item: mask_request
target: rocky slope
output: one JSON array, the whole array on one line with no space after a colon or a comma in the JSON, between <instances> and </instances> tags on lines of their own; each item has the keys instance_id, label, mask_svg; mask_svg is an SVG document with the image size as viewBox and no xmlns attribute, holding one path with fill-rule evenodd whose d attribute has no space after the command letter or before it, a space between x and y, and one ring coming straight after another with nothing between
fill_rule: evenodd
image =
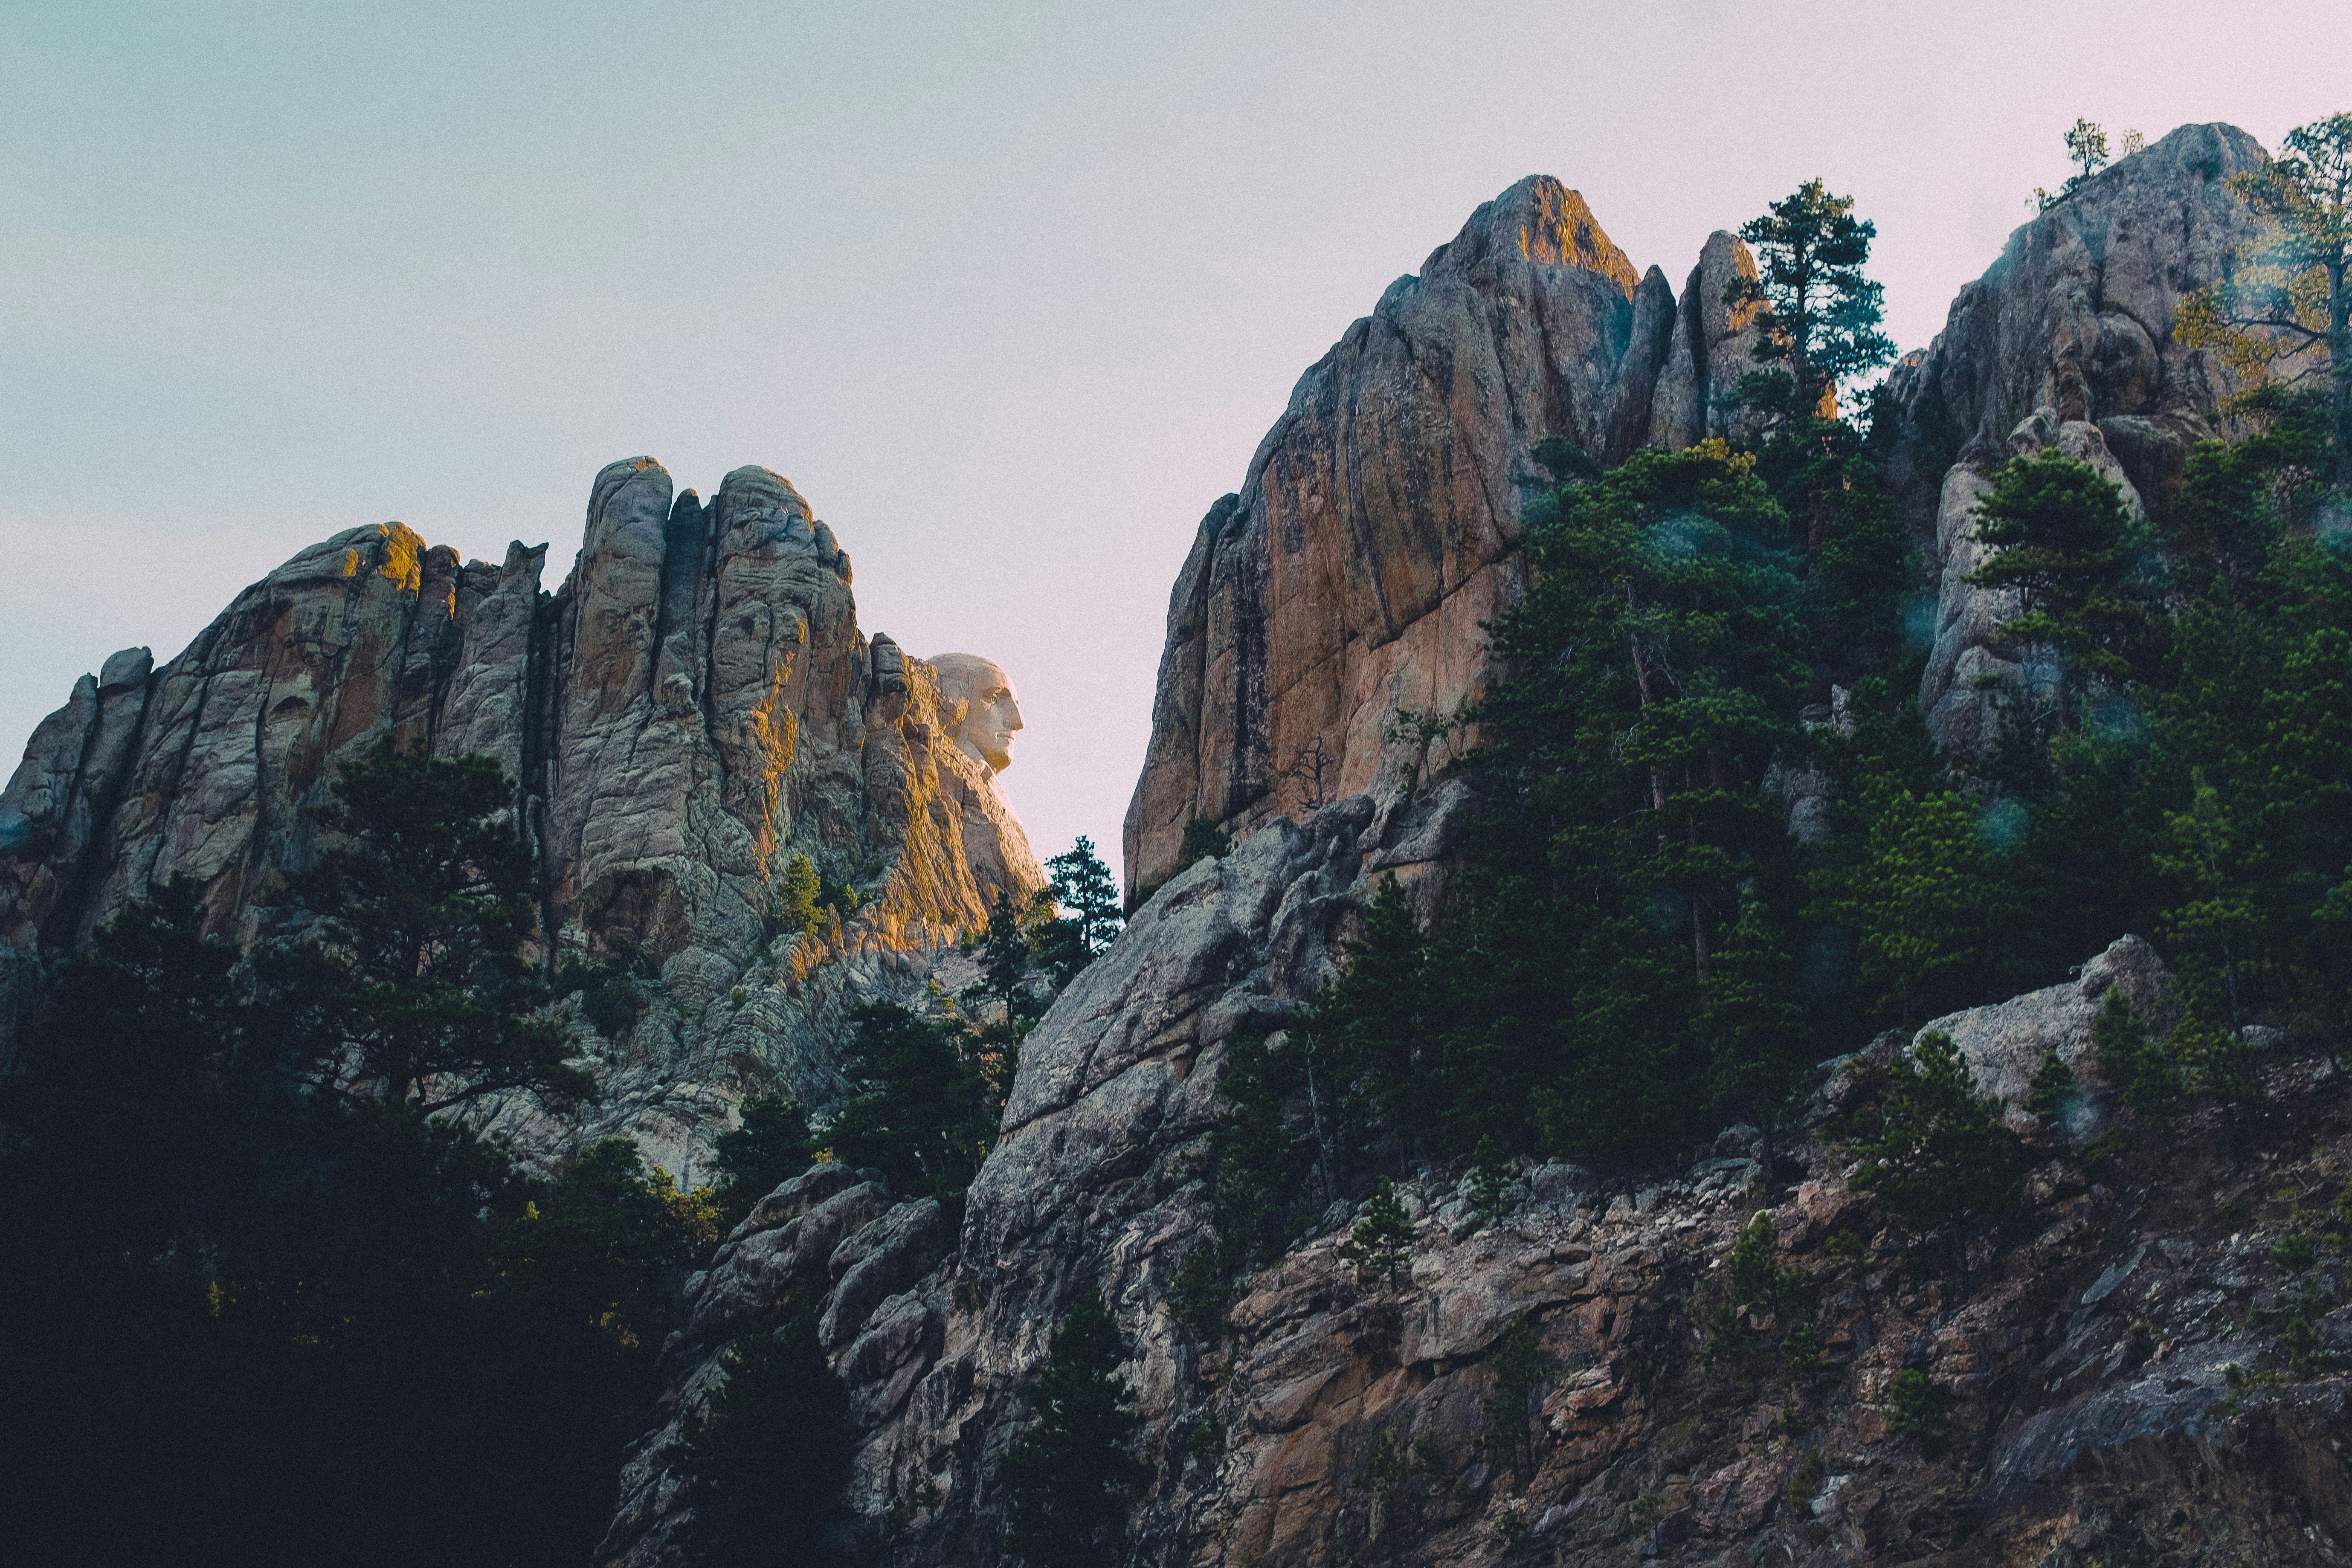
<instances>
[{"instance_id":1,"label":"rocky slope","mask_svg":"<svg viewBox=\"0 0 2352 1568\"><path fill-rule=\"evenodd\" d=\"M514 1100L484 1112L525 1154L553 1159L586 1137L627 1131L661 1164L687 1173L744 1092L780 1083L819 1103L832 1097L833 1038L846 1001L875 991L914 992L1003 890L1024 895L1044 875L986 766L950 742L935 673L884 637L857 630L848 556L786 479L759 467L734 470L708 504L646 458L612 464L595 478L577 563L553 594L540 585L546 547L511 546L502 565L467 562L397 523L352 530L303 552L245 592L179 657L156 668L145 648L119 653L38 728L0 803L0 1030L35 996L47 966L152 884L180 875L203 882L214 929L249 942L314 844L307 816L343 760L386 739L443 755L489 754L520 781L517 807L548 877L544 926L558 952L642 966L653 1004L622 1039L580 1027L609 1097L583 1123ZM796 852L865 900L849 920L811 937L785 931L776 919L775 879Z\"/></svg>"},{"instance_id":2,"label":"rocky slope","mask_svg":"<svg viewBox=\"0 0 2352 1568\"><path fill-rule=\"evenodd\" d=\"M816 1300L861 1433L853 1499L895 1564L993 1563L1004 1500L991 1478L1056 1313L1097 1284L1123 1324L1154 1479L1134 1511L1137 1563L1215 1564L1668 1562L1694 1564L2244 1561L2336 1563L2352 1537L2352 1478L2340 1457L2346 1381L2325 1362L2296 1370L2280 1339L2298 1286L2269 1251L2299 1206L2331 1203L2352 1173L2352 1110L2326 1066L2281 1080L2265 1126L2210 1116L2117 1156L2110 1094L2089 1048L2092 1018L2110 988L2160 1016L2165 976L2147 945L2124 938L2064 984L1940 1020L2029 1139L2022 1210L1971 1246L1969 1274L1888 1226L1826 1130L1863 1099L1903 1037L1822 1066L1802 1129L1766 1170L1753 1130L1730 1128L1705 1160L1625 1184L1567 1164L1522 1166L1500 1222L1481 1224L1459 1171L1424 1166L1402 1187L1417 1228L1409 1281L1366 1283L1338 1252L1356 1212L1340 1203L1210 1328L1181 1322L1168 1295L1183 1256L1204 1240L1204 1194L1193 1166L1227 1036L1280 1023L1381 870L1442 862L1459 795L1417 805L1350 798L1297 826L1278 818L1223 861L1202 861L1171 883L1032 1037L1001 1145L951 1238L933 1202L898 1203L871 1175L822 1165L773 1194L690 1287L690 1319L664 1352L673 1378L658 1427L631 1458L604 1563L664 1564L691 1502L672 1468L678 1432L718 1377L717 1349L792 1298ZM1751 1318L1734 1357L1708 1353L1732 1242L1756 1212L1772 1216L1779 1257L1822 1302L1822 1371L1793 1377L1765 1349L1795 1318ZM1532 1320L1542 1365L1519 1468L1503 1465L1489 1442L1496 1346L1516 1314ZM2048 1049L2077 1067L2084 1088L2058 1131L2043 1131L2019 1104ZM1905 1435L1893 1389L1907 1368L1945 1390L1948 1448ZM1383 1436L1414 1468L1380 1489L1369 1467ZM2319 1323L2326 1349L2352 1349L2351 1308Z\"/></svg>"}]
</instances>

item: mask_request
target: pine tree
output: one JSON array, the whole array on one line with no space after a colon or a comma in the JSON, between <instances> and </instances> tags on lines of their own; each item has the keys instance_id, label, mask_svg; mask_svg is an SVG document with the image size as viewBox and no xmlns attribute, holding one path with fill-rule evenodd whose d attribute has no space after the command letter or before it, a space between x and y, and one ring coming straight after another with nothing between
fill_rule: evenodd
<instances>
[{"instance_id":1,"label":"pine tree","mask_svg":"<svg viewBox=\"0 0 2352 1568\"><path fill-rule=\"evenodd\" d=\"M1031 979L1035 956L1032 929L1040 903L1024 910L1005 890L999 889L980 944L981 979L963 994L967 1002L997 1006L1017 1037L1044 1010L1044 1003Z\"/></svg>"},{"instance_id":2,"label":"pine tree","mask_svg":"<svg viewBox=\"0 0 2352 1568\"><path fill-rule=\"evenodd\" d=\"M2187 1088L2173 1057L2152 1036L2130 1001L2120 990L2110 988L2094 1021L2093 1045L2102 1072L2116 1088L2120 1102L2128 1110L2149 1114L2167 1114L2179 1106Z\"/></svg>"},{"instance_id":3,"label":"pine tree","mask_svg":"<svg viewBox=\"0 0 2352 1568\"><path fill-rule=\"evenodd\" d=\"M1180 874L1202 858L1222 858L1231 851L1231 837L1213 821L1195 815L1189 817L1185 824L1177 859L1171 874Z\"/></svg>"},{"instance_id":4,"label":"pine tree","mask_svg":"<svg viewBox=\"0 0 2352 1568\"><path fill-rule=\"evenodd\" d=\"M1484 1224L1494 1224L1508 1211L1506 1196L1513 1173L1500 1145L1490 1133L1481 1136L1474 1154L1471 1180L1473 1210Z\"/></svg>"},{"instance_id":5,"label":"pine tree","mask_svg":"<svg viewBox=\"0 0 2352 1568\"><path fill-rule=\"evenodd\" d=\"M722 1228L732 1229L764 1195L784 1182L807 1172L814 1158L814 1150L806 1118L797 1101L786 1096L773 1093L751 1096L740 1105L739 1125L714 1139L714 1152L720 1174L714 1195L720 1213Z\"/></svg>"},{"instance_id":6,"label":"pine tree","mask_svg":"<svg viewBox=\"0 0 2352 1568\"><path fill-rule=\"evenodd\" d=\"M1859 847L1854 858L1824 879L1823 911L1855 933L1855 978L1875 1013L1909 1026L1966 998L1988 968L1996 927L1998 882L1987 862L1979 829L1979 811L1954 789L1937 789L1917 795L1886 773L1865 777L1861 787Z\"/></svg>"},{"instance_id":7,"label":"pine tree","mask_svg":"<svg viewBox=\"0 0 2352 1568\"><path fill-rule=\"evenodd\" d=\"M2045 1122L2062 1123L2066 1106L2077 1096L2078 1079L2074 1070L2053 1047L2047 1049L2030 1083L2026 1109Z\"/></svg>"},{"instance_id":8,"label":"pine tree","mask_svg":"<svg viewBox=\"0 0 2352 1568\"><path fill-rule=\"evenodd\" d=\"M2235 1035L2244 1025L2250 997L2242 994L2241 963L2255 950L2261 922L2256 905L2257 865L2266 847L2234 823L2221 793L2200 772L2194 773L2189 809L2165 814L2166 833L2156 852L2157 869L2175 887L2176 901L2164 919L2165 932L2185 962L2190 1032Z\"/></svg>"},{"instance_id":9,"label":"pine tree","mask_svg":"<svg viewBox=\"0 0 2352 1568\"><path fill-rule=\"evenodd\" d=\"M1407 1538L1417 1531L1441 1469L1433 1441L1428 1436L1409 1446L1384 1430L1377 1434L1349 1487L1370 1493L1371 1508L1366 1529L1367 1538L1382 1542L1386 1560L1395 1561Z\"/></svg>"},{"instance_id":10,"label":"pine tree","mask_svg":"<svg viewBox=\"0 0 2352 1568\"><path fill-rule=\"evenodd\" d=\"M2079 117L2063 136L2071 162L2078 165L2078 172L2068 177L2055 193L2037 187L2034 195L2038 210L2045 212L2074 193L2111 160L2107 135L2100 125ZM2126 155L2137 150L2137 132L2126 132Z\"/></svg>"},{"instance_id":11,"label":"pine tree","mask_svg":"<svg viewBox=\"0 0 2352 1568\"><path fill-rule=\"evenodd\" d=\"M1710 994L1716 952L1739 912L1743 884L1758 888L1768 912L1793 910L1795 863L1784 822L1760 780L1790 742L1809 683L1786 517L1754 475L1755 462L1712 442L1682 453L1648 452L1563 496L1559 519L1528 535L1538 573L1527 600L1496 627L1496 651L1522 674L1497 683L1480 710L1489 800L1465 868L1468 910L1442 944L1444 1142L1465 1152L1483 1134L1586 1157L1641 1156L1696 1133L1707 1108L1678 1087L1706 1069L1697 1019Z\"/></svg>"},{"instance_id":12,"label":"pine tree","mask_svg":"<svg viewBox=\"0 0 2352 1568\"><path fill-rule=\"evenodd\" d=\"M1881 1100L1878 1135L1855 1141L1853 1149L1864 1158L1854 1185L1876 1193L1890 1215L1922 1236L1949 1229L1961 1273L1965 1274L1971 1222L1994 1213L2007 1194L2014 1163L2014 1142L2002 1123L1999 1100L1978 1094L1973 1074L1954 1040L1939 1031L1920 1036L1908 1056L1899 1052L1890 1067Z\"/></svg>"},{"instance_id":13,"label":"pine tree","mask_svg":"<svg viewBox=\"0 0 2352 1568\"><path fill-rule=\"evenodd\" d=\"M2262 375L2282 362L2301 362L2284 385L2315 390L2324 401L2334 446L2332 482L2340 489L2352 489L2352 112L2338 112L2288 132L2279 154L2259 169L2232 177L2231 184L2265 223L2262 233L2242 252L2226 280L2185 302L2177 330L2187 347L2215 347L2243 376Z\"/></svg>"},{"instance_id":14,"label":"pine tree","mask_svg":"<svg viewBox=\"0 0 2352 1568\"><path fill-rule=\"evenodd\" d=\"M1481 1411L1490 1426L1483 1441L1499 1466L1507 1467L1523 1480L1533 1473L1534 1447L1529 1429L1530 1408L1543 1380L1542 1361L1535 1330L1528 1312L1514 1313L1490 1358L1494 1379L1489 1393L1481 1400Z\"/></svg>"},{"instance_id":15,"label":"pine tree","mask_svg":"<svg viewBox=\"0 0 2352 1568\"><path fill-rule=\"evenodd\" d=\"M2056 722L2062 731L2080 722L2075 708L2086 681L2118 686L2150 668L2162 627L2138 576L2150 543L2115 489L2093 468L2051 446L2034 457L2011 458L1994 472L1990 491L1979 507L1976 539L1994 553L1967 579L1971 585L2017 591L2022 610L2000 631L2002 646L2038 645L2049 650L2054 681Z\"/></svg>"},{"instance_id":16,"label":"pine tree","mask_svg":"<svg viewBox=\"0 0 2352 1568\"><path fill-rule=\"evenodd\" d=\"M1929 1459L1939 1457L1950 1444L1944 1390L1933 1383L1925 1373L1916 1368L1904 1370L1889 1384L1888 1431L1914 1442Z\"/></svg>"},{"instance_id":17,"label":"pine tree","mask_svg":"<svg viewBox=\"0 0 2352 1568\"><path fill-rule=\"evenodd\" d=\"M1295 1115L1291 1107L1305 1094L1307 1045L1294 1033L1276 1050L1263 1033L1244 1033L1227 1038L1217 1090L1223 1102L1211 1126L1210 1145L1213 1210L1220 1240L1221 1267L1256 1260L1276 1251L1288 1239L1286 1222L1304 1195L1318 1206L1336 1196L1326 1150L1312 1106Z\"/></svg>"},{"instance_id":18,"label":"pine tree","mask_svg":"<svg viewBox=\"0 0 2352 1568\"><path fill-rule=\"evenodd\" d=\"M782 929L813 936L822 928L823 915L818 906L823 884L813 860L806 854L793 854L777 889L778 920Z\"/></svg>"},{"instance_id":19,"label":"pine tree","mask_svg":"<svg viewBox=\"0 0 2352 1568\"><path fill-rule=\"evenodd\" d=\"M1089 837L1081 835L1070 850L1045 861L1055 901L1065 918L1076 923L1078 939L1088 957L1100 953L1123 928L1118 887L1106 864L1100 859Z\"/></svg>"},{"instance_id":20,"label":"pine tree","mask_svg":"<svg viewBox=\"0 0 2352 1568\"><path fill-rule=\"evenodd\" d=\"M1150 1474L1132 1450L1140 1427L1129 1386L1118 1373L1127 1350L1098 1292L1080 1299L1054 1329L1045 1362L1023 1392L1038 1420L1008 1447L997 1478L1009 1501L1004 1548L1029 1568L1097 1568L1123 1557L1129 1497Z\"/></svg>"},{"instance_id":21,"label":"pine tree","mask_svg":"<svg viewBox=\"0 0 2352 1568\"><path fill-rule=\"evenodd\" d=\"M852 1517L843 1500L854 1450L846 1389L831 1369L818 1339L816 1313L803 1304L779 1329L741 1335L722 1354L725 1375L685 1435L680 1463L693 1512L684 1534L693 1563L714 1568L827 1568L845 1555Z\"/></svg>"},{"instance_id":22,"label":"pine tree","mask_svg":"<svg viewBox=\"0 0 2352 1568\"><path fill-rule=\"evenodd\" d=\"M1431 952L1421 924L1393 873L1383 876L1360 934L1342 943L1348 963L1337 979L1318 994L1311 1015L1295 1030L1332 1066L1327 1088L1333 1115L1352 1124L1377 1115L1398 1139L1406 1161L1432 1121L1425 1087L1433 1052L1431 1022Z\"/></svg>"},{"instance_id":23,"label":"pine tree","mask_svg":"<svg viewBox=\"0 0 2352 1568\"><path fill-rule=\"evenodd\" d=\"M387 745L346 766L313 822L342 841L323 852L298 884L299 898L315 919L300 946L264 951L261 967L277 1003L275 1030L301 1049L312 1081L333 1093L372 1093L423 1115L498 1090L529 1089L560 1101L589 1092L593 1082L565 1061L569 1049L562 1026L532 1016L548 998L547 987L517 951L536 925L536 889L529 847L509 821L514 786L488 757L446 763L396 752Z\"/></svg>"},{"instance_id":24,"label":"pine tree","mask_svg":"<svg viewBox=\"0 0 2352 1568\"><path fill-rule=\"evenodd\" d=\"M1802 1303L1811 1296L1812 1278L1803 1268L1779 1264L1780 1233L1769 1212L1759 1211L1736 1239L1726 1272L1733 1300L1739 1306L1767 1312L1780 1311Z\"/></svg>"},{"instance_id":25,"label":"pine tree","mask_svg":"<svg viewBox=\"0 0 2352 1568\"><path fill-rule=\"evenodd\" d=\"M879 1168L900 1194L933 1195L952 1209L961 1203L995 1137L1003 1100L981 1058L980 1042L958 1018L928 1018L893 1002L864 1005L852 1014L853 1037L842 1064L850 1096L824 1131L837 1159L852 1166Z\"/></svg>"},{"instance_id":26,"label":"pine tree","mask_svg":"<svg viewBox=\"0 0 2352 1568\"><path fill-rule=\"evenodd\" d=\"M1815 1034L1802 1005L1792 943L1792 922L1772 919L1753 891L1742 898L1740 919L1731 928L1717 958L1699 1023L1709 1049L1709 1099L1723 1110L1771 1132L1784 1117L1800 1075L1819 1057Z\"/></svg>"},{"instance_id":27,"label":"pine tree","mask_svg":"<svg viewBox=\"0 0 2352 1568\"><path fill-rule=\"evenodd\" d=\"M1864 275L1875 233L1874 223L1853 216L1853 198L1830 195L1819 178L1807 182L1738 231L1757 254L1758 276L1735 279L1727 289L1727 304L1757 306L1760 359L1787 361L1787 373L1754 372L1742 383L1742 402L1801 418L1828 412L1839 385L1894 359L1895 344L1882 331L1884 287Z\"/></svg>"},{"instance_id":28,"label":"pine tree","mask_svg":"<svg viewBox=\"0 0 2352 1568\"><path fill-rule=\"evenodd\" d=\"M1391 1181L1383 1176L1351 1233L1349 1241L1342 1245L1339 1255L1357 1268L1360 1281L1368 1283L1378 1278L1394 1283L1411 1261L1416 1233Z\"/></svg>"}]
</instances>

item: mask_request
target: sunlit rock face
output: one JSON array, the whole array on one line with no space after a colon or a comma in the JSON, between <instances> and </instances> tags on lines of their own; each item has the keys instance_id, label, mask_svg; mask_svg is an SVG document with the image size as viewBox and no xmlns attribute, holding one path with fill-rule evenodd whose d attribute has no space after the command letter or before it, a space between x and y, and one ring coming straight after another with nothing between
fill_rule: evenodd
<instances>
[{"instance_id":1,"label":"sunlit rock face","mask_svg":"<svg viewBox=\"0 0 2352 1568\"><path fill-rule=\"evenodd\" d=\"M642 457L608 466L592 486L584 538L572 573L552 595L541 591L544 548L510 547L504 563L463 563L398 523L352 530L303 552L245 592L179 657L156 668L143 648L119 654L39 728L0 803L0 1029L11 1028L55 961L152 884L184 874L203 882L215 930L248 941L314 847L309 818L341 762L386 739L443 755L489 754L520 781L517 806L546 877L545 934L560 953L643 963L655 1003L625 1040L592 1041L616 1091L590 1131L633 1131L675 1171L745 1089L777 1082L824 1100L838 1010L875 986L913 988L962 928L983 921L1000 891L1022 898L1045 879L984 755L966 751L941 717L939 674L856 626L849 558L789 482L763 468L736 469L707 504ZM772 890L792 856L861 894L856 912L811 937L781 929ZM509 1102L490 1115L528 1153L559 1155L583 1130Z\"/></svg>"},{"instance_id":2,"label":"sunlit rock face","mask_svg":"<svg viewBox=\"0 0 2352 1568\"><path fill-rule=\"evenodd\" d=\"M2074 195L2013 232L1998 261L1954 300L1945 329L1926 351L1906 356L1890 377L1884 416L1893 421L1892 479L1930 574L1933 611L1918 617L1921 637L1933 643L1919 697L1938 741L1965 759L1991 740L1990 683L2032 678L1991 650L1992 636L2016 607L1964 580L1979 563L1973 513L2000 460L2053 444L2106 472L2133 509L2160 516L2196 441L2231 433L2216 411L2242 384L2218 354L2182 344L2173 331L2183 300L2223 278L2236 249L2254 235L2254 220L2226 182L2263 162L2263 149L2248 134L2226 124L2187 125L2095 175Z\"/></svg>"},{"instance_id":3,"label":"sunlit rock face","mask_svg":"<svg viewBox=\"0 0 2352 1568\"><path fill-rule=\"evenodd\" d=\"M1171 595L1149 754L1124 826L1129 894L1158 885L1172 869L1186 820L1196 815L1238 831L1355 793L1392 791L1435 760L1399 714L1451 715L1482 688L1487 663L1482 624L1517 600L1522 496L1541 479L1529 456L1538 441L1555 435L1611 463L1645 444L1677 446L1726 431L1719 398L1755 361L1751 317L1723 305L1724 287L1754 262L1728 232L1709 238L1682 307L1660 269L1641 273L1609 239L1581 196L1549 177L1528 177L1475 212L1459 235L1388 291L1297 384L1286 410L1260 445L1241 489L1209 509Z\"/></svg>"}]
</instances>

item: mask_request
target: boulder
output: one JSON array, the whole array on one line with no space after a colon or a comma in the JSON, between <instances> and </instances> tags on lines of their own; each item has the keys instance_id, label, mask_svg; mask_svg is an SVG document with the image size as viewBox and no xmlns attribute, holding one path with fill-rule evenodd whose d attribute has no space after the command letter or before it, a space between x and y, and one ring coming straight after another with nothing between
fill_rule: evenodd
<instances>
[{"instance_id":1,"label":"boulder","mask_svg":"<svg viewBox=\"0 0 2352 1568\"><path fill-rule=\"evenodd\" d=\"M2111 1109L2110 1084L2098 1067L2092 1037L2093 1025L2110 991L2119 991L2144 1018L2161 1024L2168 974L2155 950L2140 938L2126 935L2081 967L2080 978L1992 1005L1948 1015L1929 1022L1917 1034L1942 1033L1953 1037L1975 1075L1979 1091L2000 1100L2011 1127L2024 1132L2037 1124L2024 1107L2033 1076L2053 1049L2075 1073L2084 1091L2068 1120L2068 1131L2078 1137L2095 1131Z\"/></svg>"}]
</instances>

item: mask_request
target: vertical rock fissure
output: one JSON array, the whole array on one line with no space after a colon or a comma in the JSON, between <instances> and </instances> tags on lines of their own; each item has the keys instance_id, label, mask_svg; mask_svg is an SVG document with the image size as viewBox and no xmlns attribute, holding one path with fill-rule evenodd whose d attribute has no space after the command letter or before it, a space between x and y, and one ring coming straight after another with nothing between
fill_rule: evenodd
<instances>
[{"instance_id":1,"label":"vertical rock fissure","mask_svg":"<svg viewBox=\"0 0 2352 1568\"><path fill-rule=\"evenodd\" d=\"M718 637L721 610L719 600L719 549L721 528L718 497L703 508L701 574L709 589L707 613L698 597L697 613L700 616L696 628L702 641L698 700L709 752L715 760L719 786L723 794L728 774L723 747L720 742L716 703Z\"/></svg>"},{"instance_id":2,"label":"vertical rock fissure","mask_svg":"<svg viewBox=\"0 0 2352 1568\"><path fill-rule=\"evenodd\" d=\"M80 929L90 900L105 868L112 862L114 823L124 792L149 731L154 698L163 679L163 671L152 669L140 684L140 710L119 762L103 781L91 806L89 838L65 903L71 919L62 929L67 941ZM102 692L97 722L92 727L93 739L102 727L105 710ZM43 941L51 940L45 931Z\"/></svg>"},{"instance_id":3,"label":"vertical rock fissure","mask_svg":"<svg viewBox=\"0 0 2352 1568\"><path fill-rule=\"evenodd\" d=\"M541 590L535 600L526 637L524 710L518 752L517 825L530 838L539 882L539 906L545 948L542 963L551 976L556 963L553 862L547 814L551 789L548 776L553 741L550 732L555 706L551 686L555 647L560 637L562 608L556 597Z\"/></svg>"},{"instance_id":4,"label":"vertical rock fissure","mask_svg":"<svg viewBox=\"0 0 2352 1568\"><path fill-rule=\"evenodd\" d=\"M1269 743L1264 732L1267 689L1264 572L1255 553L1237 550L1233 552L1235 563L1234 743L1227 784L1228 797L1222 817L1235 815L1266 793L1255 763Z\"/></svg>"},{"instance_id":5,"label":"vertical rock fissure","mask_svg":"<svg viewBox=\"0 0 2352 1568\"><path fill-rule=\"evenodd\" d=\"M210 680L199 679L193 682L196 690L176 755L172 759L169 780L157 794L165 801L176 799L196 746L211 687ZM166 844L166 834L158 831L146 837L144 856L135 877L129 879L131 896L142 896L152 885L156 866ZM220 622L207 627L183 658L190 661L192 671L207 671L211 653L216 643ZM78 913L73 930L78 940L91 911L85 908ZM110 857L93 854L93 864L102 864ZM173 668L175 671L181 660L174 660Z\"/></svg>"},{"instance_id":6,"label":"vertical rock fissure","mask_svg":"<svg viewBox=\"0 0 2352 1568\"><path fill-rule=\"evenodd\" d=\"M1694 384L1699 402L1694 434L1703 438L1709 433L1710 413L1707 394L1710 372L1710 346L1707 342L1703 301L1704 265L1695 268L1686 282L1683 303L1688 324L1687 332Z\"/></svg>"}]
</instances>

